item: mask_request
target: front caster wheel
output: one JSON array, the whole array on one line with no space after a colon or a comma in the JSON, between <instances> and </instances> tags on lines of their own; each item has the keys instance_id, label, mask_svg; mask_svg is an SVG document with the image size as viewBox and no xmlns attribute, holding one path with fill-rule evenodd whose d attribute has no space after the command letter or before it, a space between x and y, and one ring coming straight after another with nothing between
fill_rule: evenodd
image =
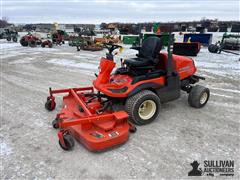
<instances>
[{"instance_id":1,"label":"front caster wheel","mask_svg":"<svg viewBox=\"0 0 240 180\"><path fill-rule=\"evenodd\" d=\"M130 125L129 132L134 133L138 130L137 129L135 125L131 124Z\"/></svg>"},{"instance_id":2,"label":"front caster wheel","mask_svg":"<svg viewBox=\"0 0 240 180\"><path fill-rule=\"evenodd\" d=\"M74 146L74 139L73 138L70 134L66 133L68 134L63 134L63 142L64 140L63 144L60 139L59 142L59 144L62 149L66 151L72 150L72 149Z\"/></svg>"},{"instance_id":3,"label":"front caster wheel","mask_svg":"<svg viewBox=\"0 0 240 180\"><path fill-rule=\"evenodd\" d=\"M54 129L58 129L59 127L59 122L57 121L59 121L57 117L56 120L55 118L52 122L52 125Z\"/></svg>"},{"instance_id":4,"label":"front caster wheel","mask_svg":"<svg viewBox=\"0 0 240 180\"><path fill-rule=\"evenodd\" d=\"M51 111L55 109L56 105L55 100L50 98L48 98L45 104L45 108L49 111Z\"/></svg>"},{"instance_id":5,"label":"front caster wheel","mask_svg":"<svg viewBox=\"0 0 240 180\"><path fill-rule=\"evenodd\" d=\"M207 103L210 96L210 92L208 88L207 88L203 86L197 85L193 87L190 92L188 98L188 102L190 106L197 108L202 108Z\"/></svg>"}]
</instances>

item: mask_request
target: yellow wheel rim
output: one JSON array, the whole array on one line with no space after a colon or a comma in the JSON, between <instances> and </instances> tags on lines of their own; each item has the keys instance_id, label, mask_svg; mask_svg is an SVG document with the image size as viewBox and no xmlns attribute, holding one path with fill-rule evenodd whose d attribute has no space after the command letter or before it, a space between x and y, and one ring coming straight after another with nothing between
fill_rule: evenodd
<instances>
[{"instance_id":1,"label":"yellow wheel rim","mask_svg":"<svg viewBox=\"0 0 240 180\"><path fill-rule=\"evenodd\" d=\"M157 108L156 103L152 100L148 100L144 101L139 107L138 112L140 118L144 120L148 120L153 117L156 112Z\"/></svg>"},{"instance_id":2,"label":"yellow wheel rim","mask_svg":"<svg viewBox=\"0 0 240 180\"><path fill-rule=\"evenodd\" d=\"M200 98L200 104L203 104L207 101L208 95L205 91Z\"/></svg>"}]
</instances>

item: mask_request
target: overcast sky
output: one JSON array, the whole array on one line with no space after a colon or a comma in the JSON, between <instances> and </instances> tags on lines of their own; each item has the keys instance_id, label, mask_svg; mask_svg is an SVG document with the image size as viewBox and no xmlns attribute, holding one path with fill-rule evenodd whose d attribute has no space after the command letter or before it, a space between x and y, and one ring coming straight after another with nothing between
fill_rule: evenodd
<instances>
[{"instance_id":1,"label":"overcast sky","mask_svg":"<svg viewBox=\"0 0 240 180\"><path fill-rule=\"evenodd\" d=\"M220 20L239 20L239 7L240 5L239 0L1 0L1 17L8 17L9 21L15 23L51 23L55 22L62 23L95 23L95 24L103 22L143 22L152 21L163 22L174 21L195 20L199 20L203 17L212 18L217 18Z\"/></svg>"}]
</instances>

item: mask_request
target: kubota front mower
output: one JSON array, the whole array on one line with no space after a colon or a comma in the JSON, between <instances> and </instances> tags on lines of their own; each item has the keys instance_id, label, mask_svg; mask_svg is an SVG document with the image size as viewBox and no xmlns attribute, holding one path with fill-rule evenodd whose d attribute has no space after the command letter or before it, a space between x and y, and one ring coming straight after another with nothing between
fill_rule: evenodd
<instances>
[{"instance_id":1,"label":"kubota front mower","mask_svg":"<svg viewBox=\"0 0 240 180\"><path fill-rule=\"evenodd\" d=\"M156 119L161 108L161 104L179 98L181 89L189 94L188 102L192 107L199 108L203 107L208 101L210 94L209 89L199 85L194 86L195 83L205 78L195 75L196 69L194 62L191 58L176 55L172 55L170 44L168 47L168 53L160 53L162 46L162 40L156 37L149 37L143 42L142 47L133 47L139 51L136 58L128 59L121 62L122 66L113 73L112 72L116 64L114 61L115 50L123 47L113 44L105 44L108 50L106 57L101 58L99 69L99 73L93 83L93 87L75 88L55 90L50 89L50 94L45 105L46 109L53 110L56 106L54 94L67 93L63 98L63 105L61 111L57 114L56 119L52 122L54 128L59 128L58 136L60 146L65 150L70 150L74 145L74 138L79 141L91 151L98 151L124 143L128 139L130 131L137 130L133 124L142 125L149 123Z\"/></svg>"}]
</instances>

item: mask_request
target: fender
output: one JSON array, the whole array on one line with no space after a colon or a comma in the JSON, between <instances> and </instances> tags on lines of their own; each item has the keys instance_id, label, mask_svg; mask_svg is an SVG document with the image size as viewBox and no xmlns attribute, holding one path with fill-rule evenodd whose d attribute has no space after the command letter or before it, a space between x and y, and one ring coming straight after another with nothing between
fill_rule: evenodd
<instances>
[{"instance_id":1,"label":"fender","mask_svg":"<svg viewBox=\"0 0 240 180\"><path fill-rule=\"evenodd\" d=\"M128 95L128 97L132 96L141 91L141 90L152 89L158 89L162 87L162 85L161 84L153 83L145 83L141 84L132 90Z\"/></svg>"}]
</instances>

